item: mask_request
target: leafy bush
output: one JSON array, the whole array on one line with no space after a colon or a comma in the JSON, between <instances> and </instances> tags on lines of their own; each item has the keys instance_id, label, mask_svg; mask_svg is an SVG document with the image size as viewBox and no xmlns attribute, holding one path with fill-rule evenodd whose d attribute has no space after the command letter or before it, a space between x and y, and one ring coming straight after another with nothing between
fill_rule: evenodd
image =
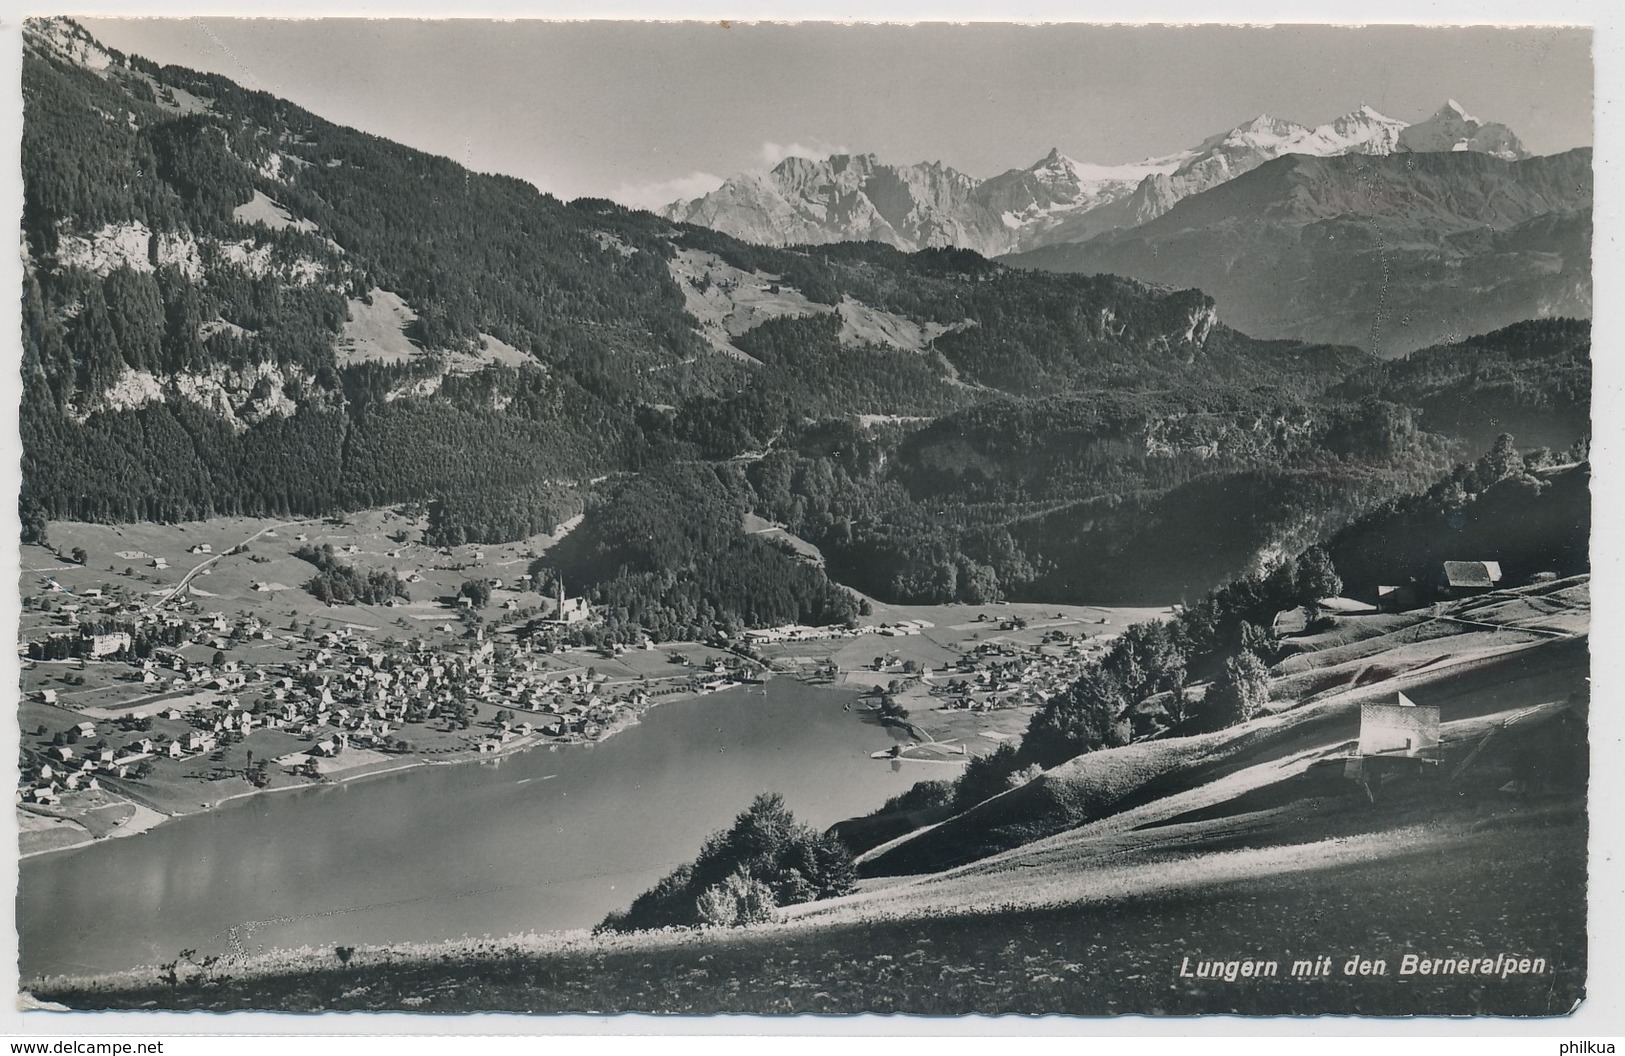
<instances>
[{"instance_id":1,"label":"leafy bush","mask_svg":"<svg viewBox=\"0 0 1625 1056\"><path fill-rule=\"evenodd\" d=\"M776 917L777 903L772 889L743 870L736 870L720 883L703 890L696 903L696 914L701 925L711 927L732 927L773 921Z\"/></svg>"},{"instance_id":2,"label":"leafy bush","mask_svg":"<svg viewBox=\"0 0 1625 1056\"><path fill-rule=\"evenodd\" d=\"M1043 767L1038 764L1034 763L1009 775L1007 781L1009 788L1017 788L1029 783L1044 773Z\"/></svg>"},{"instance_id":3,"label":"leafy bush","mask_svg":"<svg viewBox=\"0 0 1625 1056\"><path fill-rule=\"evenodd\" d=\"M924 780L917 783L904 792L889 798L875 814L930 809L949 805L954 795L955 782L951 780Z\"/></svg>"},{"instance_id":4,"label":"leafy bush","mask_svg":"<svg viewBox=\"0 0 1625 1056\"><path fill-rule=\"evenodd\" d=\"M956 783L952 802L955 812L966 810L978 803L1009 788L1009 778L1021 767L1016 744L1006 740L993 751L971 758Z\"/></svg>"}]
</instances>

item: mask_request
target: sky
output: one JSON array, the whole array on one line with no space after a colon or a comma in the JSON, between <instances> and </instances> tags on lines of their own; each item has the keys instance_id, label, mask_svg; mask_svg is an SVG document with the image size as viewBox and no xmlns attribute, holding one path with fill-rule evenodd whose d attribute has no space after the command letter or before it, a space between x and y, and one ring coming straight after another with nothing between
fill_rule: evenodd
<instances>
[{"instance_id":1,"label":"sky","mask_svg":"<svg viewBox=\"0 0 1625 1056\"><path fill-rule=\"evenodd\" d=\"M1278 26L888 25L488 21L204 19L82 19L105 44L155 60L210 71L290 99L323 117L454 159L478 171L512 174L564 199L595 194L646 208L711 190L732 173L766 169L788 154L871 152L890 162L941 161L979 179L1033 163L1054 147L1079 160L1109 164L1168 154L1265 112L1313 126L1367 103L1392 118L1419 121L1453 97L1473 116L1509 124L1533 153L1551 153L1592 143L1591 35L1585 29Z\"/></svg>"}]
</instances>

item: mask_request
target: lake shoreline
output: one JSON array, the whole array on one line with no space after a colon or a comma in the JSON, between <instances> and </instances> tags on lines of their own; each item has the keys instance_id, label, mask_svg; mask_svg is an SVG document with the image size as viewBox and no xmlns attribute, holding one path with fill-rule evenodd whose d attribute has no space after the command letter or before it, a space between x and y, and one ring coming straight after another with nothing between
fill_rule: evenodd
<instances>
[{"instance_id":1,"label":"lake shoreline","mask_svg":"<svg viewBox=\"0 0 1625 1056\"><path fill-rule=\"evenodd\" d=\"M311 943L357 945L589 927L694 855L709 834L727 827L756 794L779 793L800 819L818 828L872 811L921 777L869 757L895 734L845 706L849 693L775 678L762 694L756 686L683 699L642 717L643 734L609 739L595 752L512 750L491 767L414 764L396 780L334 782L343 794L238 802L238 809L194 813L190 824L159 824L142 840L102 840L79 856L39 855L22 863L18 924L27 975L113 970L170 959L178 948L228 953L230 927L249 928L249 948L284 949ZM62 920L105 921L106 929L62 928Z\"/></svg>"},{"instance_id":2,"label":"lake shoreline","mask_svg":"<svg viewBox=\"0 0 1625 1056\"><path fill-rule=\"evenodd\" d=\"M606 725L598 739L545 739L539 734L527 734L493 752L463 749L440 759L401 759L396 766L374 768L376 764L364 764L353 773L340 773L301 785L284 785L277 788L251 788L231 794L192 811L163 811L126 790L110 790L112 795L135 808L135 814L104 835L65 846L51 846L18 853L20 861L78 850L119 838L135 837L173 820L212 814L228 804L258 796L330 788L385 775L430 767L449 767L509 757L543 747L550 751L587 744L602 744L615 734L638 725L643 714L664 703L705 698L704 692L675 692L652 697L642 707L622 706L631 715L618 715ZM514 715L529 713L519 709Z\"/></svg>"},{"instance_id":3,"label":"lake shoreline","mask_svg":"<svg viewBox=\"0 0 1625 1056\"><path fill-rule=\"evenodd\" d=\"M357 772L324 776L322 780L270 788L252 788L226 796L196 810L164 811L120 789L111 793L136 809L134 815L108 833L69 845L42 848L18 853L20 861L80 850L114 839L141 835L171 821L216 813L225 805L256 797L342 786L367 779L437 766L457 766L506 758L544 747L551 751L604 743L619 733L642 724L641 716L661 705L709 696L721 691L682 691L653 696L643 706L622 705L622 710L630 714L619 714L606 725L598 738L550 739L538 734L522 736L492 752L464 749L442 758L403 758L397 765L373 769L373 763L354 768ZM727 689L748 688L749 684L740 683ZM814 687L841 691L836 685ZM514 714L529 714L521 709Z\"/></svg>"}]
</instances>

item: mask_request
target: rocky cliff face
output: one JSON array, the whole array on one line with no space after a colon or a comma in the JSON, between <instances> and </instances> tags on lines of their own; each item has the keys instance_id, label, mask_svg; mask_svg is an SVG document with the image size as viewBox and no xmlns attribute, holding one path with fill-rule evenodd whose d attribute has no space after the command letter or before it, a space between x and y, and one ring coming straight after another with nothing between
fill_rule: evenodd
<instances>
[{"instance_id":1,"label":"rocky cliff face","mask_svg":"<svg viewBox=\"0 0 1625 1056\"><path fill-rule=\"evenodd\" d=\"M242 433L251 426L273 418L288 418L297 412L301 403L292 395L297 392L305 403L321 402L311 374L296 367L262 363L236 367L217 365L206 370L163 374L127 369L105 392L83 394L74 419L82 421L92 412L132 410L150 405L178 402L190 403L222 419L235 432Z\"/></svg>"},{"instance_id":2,"label":"rocky cliff face","mask_svg":"<svg viewBox=\"0 0 1625 1056\"><path fill-rule=\"evenodd\" d=\"M821 160L788 157L766 175L743 174L730 178L719 190L701 198L675 203L662 211L668 218L698 224L753 242L778 245L821 244L837 241L879 241L902 249L996 243L996 223L970 203L976 180L939 163L900 166L884 164L873 155L835 155Z\"/></svg>"}]
</instances>

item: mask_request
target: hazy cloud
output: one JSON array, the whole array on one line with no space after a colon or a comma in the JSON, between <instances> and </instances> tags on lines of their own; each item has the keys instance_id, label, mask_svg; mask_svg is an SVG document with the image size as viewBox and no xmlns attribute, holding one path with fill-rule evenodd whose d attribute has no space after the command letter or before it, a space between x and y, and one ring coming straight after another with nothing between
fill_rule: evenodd
<instances>
[{"instance_id":1,"label":"hazy cloud","mask_svg":"<svg viewBox=\"0 0 1625 1056\"><path fill-rule=\"evenodd\" d=\"M759 159L766 167L771 168L788 157L799 157L817 160L836 154L851 153L845 145L830 144L822 140L814 139L810 145L799 142L783 144L770 141L763 141L758 154Z\"/></svg>"},{"instance_id":2,"label":"hazy cloud","mask_svg":"<svg viewBox=\"0 0 1625 1056\"><path fill-rule=\"evenodd\" d=\"M609 194L610 198L629 207L653 210L681 199L698 197L715 190L723 184L725 178L706 172L697 170L685 175L668 180L639 185L623 183L615 190Z\"/></svg>"}]
</instances>

